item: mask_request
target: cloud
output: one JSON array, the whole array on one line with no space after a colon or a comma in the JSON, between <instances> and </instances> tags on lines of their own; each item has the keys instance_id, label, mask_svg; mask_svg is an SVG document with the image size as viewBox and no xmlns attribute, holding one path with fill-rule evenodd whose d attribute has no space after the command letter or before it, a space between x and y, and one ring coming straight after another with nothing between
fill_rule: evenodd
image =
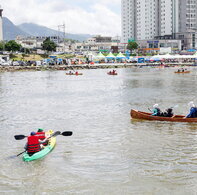
<instances>
[{"instance_id":1,"label":"cloud","mask_svg":"<svg viewBox=\"0 0 197 195\"><path fill-rule=\"evenodd\" d=\"M29 23L34 23L52 28L57 30L58 26L63 24L65 21L66 27L66 32L71 33L84 33L91 34L112 35L110 36L120 35L120 13L116 10L119 10L120 4L120 0L113 0L113 6L111 0L73 0L75 1L67 0L8 0L0 2L3 9L4 9L3 16L8 17L14 24Z\"/></svg>"}]
</instances>

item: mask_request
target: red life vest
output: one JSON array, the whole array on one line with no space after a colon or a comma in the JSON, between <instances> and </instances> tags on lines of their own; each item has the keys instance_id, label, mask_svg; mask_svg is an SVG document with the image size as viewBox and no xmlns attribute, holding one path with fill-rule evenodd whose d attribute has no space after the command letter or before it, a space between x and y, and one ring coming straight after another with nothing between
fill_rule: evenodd
<instances>
[{"instance_id":1,"label":"red life vest","mask_svg":"<svg viewBox=\"0 0 197 195\"><path fill-rule=\"evenodd\" d=\"M36 132L36 134L40 140L44 140L45 138L45 132Z\"/></svg>"},{"instance_id":2,"label":"red life vest","mask_svg":"<svg viewBox=\"0 0 197 195\"><path fill-rule=\"evenodd\" d=\"M40 151L41 150L39 141L39 137L35 135L36 136L28 136L27 140L28 138L27 145L27 152L30 153L35 153Z\"/></svg>"},{"instance_id":3,"label":"red life vest","mask_svg":"<svg viewBox=\"0 0 197 195\"><path fill-rule=\"evenodd\" d=\"M36 136L41 140L43 140L47 137L45 137L45 132L36 132ZM48 144L48 141L45 142L41 144L45 145L44 146Z\"/></svg>"}]
</instances>

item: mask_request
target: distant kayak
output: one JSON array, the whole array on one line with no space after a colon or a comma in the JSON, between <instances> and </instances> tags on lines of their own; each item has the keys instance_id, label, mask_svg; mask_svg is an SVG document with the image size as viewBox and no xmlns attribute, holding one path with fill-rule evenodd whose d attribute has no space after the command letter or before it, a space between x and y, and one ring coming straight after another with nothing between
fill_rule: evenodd
<instances>
[{"instance_id":1,"label":"distant kayak","mask_svg":"<svg viewBox=\"0 0 197 195\"><path fill-rule=\"evenodd\" d=\"M176 73L190 73L190 71L175 71L177 72L173 72Z\"/></svg>"},{"instance_id":2,"label":"distant kayak","mask_svg":"<svg viewBox=\"0 0 197 195\"><path fill-rule=\"evenodd\" d=\"M118 73L109 72L106 74L111 75L118 75Z\"/></svg>"},{"instance_id":3,"label":"distant kayak","mask_svg":"<svg viewBox=\"0 0 197 195\"><path fill-rule=\"evenodd\" d=\"M66 75L74 75L78 76L79 75L83 75L83 73L66 73Z\"/></svg>"},{"instance_id":4,"label":"distant kayak","mask_svg":"<svg viewBox=\"0 0 197 195\"><path fill-rule=\"evenodd\" d=\"M50 152L52 151L55 146L56 142L56 137L51 137L49 140L49 141L48 145L43 148L45 149L42 149L42 150L38 152L33 154L34 155L28 156L30 155L26 152L24 153L23 158L24 161L31 161L39 159L45 156ZM53 135L53 132L54 131L50 130L49 131L45 133L48 138L52 133Z\"/></svg>"},{"instance_id":5,"label":"distant kayak","mask_svg":"<svg viewBox=\"0 0 197 195\"><path fill-rule=\"evenodd\" d=\"M163 121L180 122L197 122L197 118L185 118L185 116L181 115L175 115L172 117L155 116L151 116L153 115L151 113L143 112L137 110L131 109L131 110L130 114L133 119L137 119L150 120Z\"/></svg>"}]
</instances>

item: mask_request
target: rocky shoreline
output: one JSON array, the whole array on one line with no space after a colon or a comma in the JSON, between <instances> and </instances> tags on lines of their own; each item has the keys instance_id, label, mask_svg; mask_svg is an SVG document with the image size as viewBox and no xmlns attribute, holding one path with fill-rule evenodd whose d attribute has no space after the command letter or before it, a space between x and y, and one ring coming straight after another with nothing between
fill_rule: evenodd
<instances>
[{"instance_id":1,"label":"rocky shoreline","mask_svg":"<svg viewBox=\"0 0 197 195\"><path fill-rule=\"evenodd\" d=\"M5 72L24 71L37 71L56 70L65 70L65 71L69 70L73 70L92 69L108 69L125 68L129 68L145 66L158 66L162 65L159 63L149 64L144 64L130 63L128 64L98 64L90 65L86 64L80 65L55 65L29 66L0 66L0 72ZM195 66L191 63L179 64L178 63L174 64L170 63L171 64L166 64L164 65L173 66Z\"/></svg>"}]
</instances>

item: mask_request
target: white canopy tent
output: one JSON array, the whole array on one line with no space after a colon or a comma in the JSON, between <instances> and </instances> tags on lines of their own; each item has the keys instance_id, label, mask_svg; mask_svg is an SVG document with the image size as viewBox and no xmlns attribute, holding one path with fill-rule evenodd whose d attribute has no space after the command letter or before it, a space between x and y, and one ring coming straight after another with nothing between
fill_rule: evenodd
<instances>
[{"instance_id":1,"label":"white canopy tent","mask_svg":"<svg viewBox=\"0 0 197 195\"><path fill-rule=\"evenodd\" d=\"M98 55L93 57L94 59L99 60L105 59L105 56L100 52Z\"/></svg>"},{"instance_id":2,"label":"white canopy tent","mask_svg":"<svg viewBox=\"0 0 197 195\"><path fill-rule=\"evenodd\" d=\"M125 56L124 56L120 51L116 57L118 59L123 59L127 57Z\"/></svg>"},{"instance_id":3,"label":"white canopy tent","mask_svg":"<svg viewBox=\"0 0 197 195\"><path fill-rule=\"evenodd\" d=\"M162 59L160 60L165 59L188 59L197 58L197 53L193 55L178 55L180 54L172 55L168 54L164 55L156 55L151 57L152 59L157 58Z\"/></svg>"},{"instance_id":4,"label":"white canopy tent","mask_svg":"<svg viewBox=\"0 0 197 195\"><path fill-rule=\"evenodd\" d=\"M112 53L111 51L106 57L107 58L115 58L115 57Z\"/></svg>"}]
</instances>

